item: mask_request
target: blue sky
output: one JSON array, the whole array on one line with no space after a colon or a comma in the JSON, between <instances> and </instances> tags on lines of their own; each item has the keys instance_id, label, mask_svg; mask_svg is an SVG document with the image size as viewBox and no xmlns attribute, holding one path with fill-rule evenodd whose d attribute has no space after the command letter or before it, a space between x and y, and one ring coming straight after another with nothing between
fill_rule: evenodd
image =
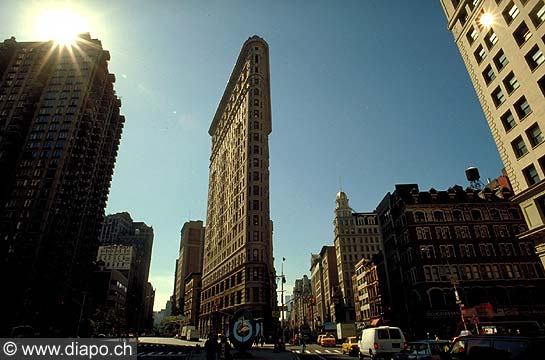
<instances>
[{"instance_id":1,"label":"blue sky","mask_svg":"<svg viewBox=\"0 0 545 360\"><path fill-rule=\"evenodd\" d=\"M396 183L418 183L421 189L445 189L454 184L467 185L464 171L470 164L478 167L484 179L500 176L502 165L467 73L446 22L439 0L357 1L264 0L244 1L35 1L3 0L0 4L0 40L14 36L20 41L46 40L32 26L34 17L45 8L69 7L87 18L92 36L101 39L104 47L111 52L110 70L117 76L116 88L126 120L106 213L128 211L136 221L143 221L154 227L155 235L150 279L156 290L155 310L162 308L172 291L174 267L182 224L189 219L206 219L208 171L211 140L207 132L243 42L255 33L269 42L273 131L270 137L270 171L271 217L274 222L274 252L278 272L282 256L286 258L284 269L289 293L295 280L308 273L311 252L317 253L323 245L332 245L335 196L341 186L350 198L350 205L357 211L372 211L388 191L392 191Z\"/></svg>"}]
</instances>

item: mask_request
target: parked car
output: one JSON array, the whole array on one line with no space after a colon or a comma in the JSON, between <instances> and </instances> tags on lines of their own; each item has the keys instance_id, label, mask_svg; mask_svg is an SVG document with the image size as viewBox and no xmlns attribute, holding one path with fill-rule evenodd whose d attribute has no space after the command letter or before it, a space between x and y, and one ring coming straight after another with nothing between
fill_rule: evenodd
<instances>
[{"instance_id":1,"label":"parked car","mask_svg":"<svg viewBox=\"0 0 545 360\"><path fill-rule=\"evenodd\" d=\"M530 360L543 358L543 349L545 349L545 336L539 336L535 337L517 336L485 335L473 335L475 336L462 337L457 340L452 346L450 353L448 353L448 359L457 360L491 359L512 360Z\"/></svg>"},{"instance_id":2,"label":"parked car","mask_svg":"<svg viewBox=\"0 0 545 360\"><path fill-rule=\"evenodd\" d=\"M393 360L440 360L444 358L444 354L450 351L450 340L423 340L421 341L416 341L408 343L405 349L398 353L393 356Z\"/></svg>"},{"instance_id":3,"label":"parked car","mask_svg":"<svg viewBox=\"0 0 545 360\"><path fill-rule=\"evenodd\" d=\"M347 354L351 356L353 356L357 355L359 351L358 342L358 338L354 336L351 336L346 339L344 343L342 343L342 352L343 354Z\"/></svg>"},{"instance_id":4,"label":"parked car","mask_svg":"<svg viewBox=\"0 0 545 360\"><path fill-rule=\"evenodd\" d=\"M323 346L335 346L336 344L336 340L335 336L331 334L326 334L328 335L324 335L321 339L321 341L320 345Z\"/></svg>"},{"instance_id":5,"label":"parked car","mask_svg":"<svg viewBox=\"0 0 545 360\"><path fill-rule=\"evenodd\" d=\"M359 359L368 358L373 358L371 359L381 358L385 358L389 359L396 353L400 352L406 346L405 336L399 327L379 326L377 327L367 328L363 329L360 339L358 343L359 349Z\"/></svg>"}]
</instances>

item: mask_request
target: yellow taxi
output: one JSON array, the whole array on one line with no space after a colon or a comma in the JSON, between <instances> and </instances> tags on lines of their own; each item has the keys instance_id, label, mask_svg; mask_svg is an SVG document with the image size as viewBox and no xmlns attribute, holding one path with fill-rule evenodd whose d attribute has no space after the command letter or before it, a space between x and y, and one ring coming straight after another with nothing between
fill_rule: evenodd
<instances>
[{"instance_id":1,"label":"yellow taxi","mask_svg":"<svg viewBox=\"0 0 545 360\"><path fill-rule=\"evenodd\" d=\"M333 348L336 344L336 338L331 334L325 334L321 339L320 345L323 346L333 346Z\"/></svg>"},{"instance_id":2,"label":"yellow taxi","mask_svg":"<svg viewBox=\"0 0 545 360\"><path fill-rule=\"evenodd\" d=\"M342 352L343 354L347 354L351 356L353 356L357 355L359 350L358 343L358 338L354 336L352 337L348 337L342 345Z\"/></svg>"},{"instance_id":3,"label":"yellow taxi","mask_svg":"<svg viewBox=\"0 0 545 360\"><path fill-rule=\"evenodd\" d=\"M321 341L322 339L325 335L326 334L321 334L319 335L318 335L316 343L320 345L321 345Z\"/></svg>"}]
</instances>

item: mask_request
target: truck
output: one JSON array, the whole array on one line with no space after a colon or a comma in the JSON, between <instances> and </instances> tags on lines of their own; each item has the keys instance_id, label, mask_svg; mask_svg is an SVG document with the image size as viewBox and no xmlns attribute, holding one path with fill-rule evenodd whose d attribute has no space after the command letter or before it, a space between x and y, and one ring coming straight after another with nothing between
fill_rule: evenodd
<instances>
[{"instance_id":1,"label":"truck","mask_svg":"<svg viewBox=\"0 0 545 360\"><path fill-rule=\"evenodd\" d=\"M356 336L356 325L353 323L337 323L337 337L338 341L342 343L345 339L352 336Z\"/></svg>"}]
</instances>

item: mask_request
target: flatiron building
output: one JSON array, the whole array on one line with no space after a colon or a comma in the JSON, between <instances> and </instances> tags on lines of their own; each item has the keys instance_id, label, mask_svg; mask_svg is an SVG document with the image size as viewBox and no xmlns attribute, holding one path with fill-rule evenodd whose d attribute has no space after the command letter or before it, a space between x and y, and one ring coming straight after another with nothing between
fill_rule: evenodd
<instances>
[{"instance_id":1,"label":"flatiron building","mask_svg":"<svg viewBox=\"0 0 545 360\"><path fill-rule=\"evenodd\" d=\"M239 309L249 309L255 318L262 320L264 333L272 332L272 311L276 310L275 275L273 264L272 224L269 211L269 154L268 137L271 132L271 115L268 44L262 39L254 35L244 43L208 132L212 138L212 148L210 160L207 216L204 247L201 304L199 327L202 335L212 331L224 332L232 315Z\"/></svg>"}]
</instances>

